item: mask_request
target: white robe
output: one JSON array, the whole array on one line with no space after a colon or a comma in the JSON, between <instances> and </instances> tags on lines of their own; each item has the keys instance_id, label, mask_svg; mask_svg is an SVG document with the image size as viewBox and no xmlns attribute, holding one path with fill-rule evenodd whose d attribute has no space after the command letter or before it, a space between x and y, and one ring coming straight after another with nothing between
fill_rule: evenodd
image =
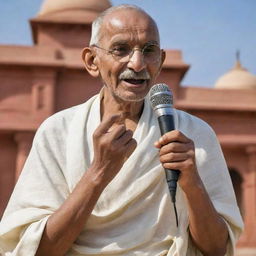
<instances>
[{"instance_id":1,"label":"white robe","mask_svg":"<svg viewBox=\"0 0 256 256\"><path fill-rule=\"evenodd\" d=\"M163 169L159 161L158 150L152 145L160 136L157 120L146 98L143 112L134 134L138 146L117 175L102 193L82 232L66 255L71 256L88 255L105 255L150 256L165 255L170 256L201 255L197 249L191 243L188 232L188 212L183 192L178 186L176 198L177 209L179 218L179 228L176 227L175 217ZM62 111L48 118L41 126L36 133L32 148L21 175L17 183L0 225L0 247L7 255L20 256L34 256L37 249L48 217L56 211L70 194L92 161L93 157L93 148L92 135L100 122L100 96L96 95L84 104ZM215 135L211 128L203 121L182 111L174 110L175 127L194 141L196 149L196 160L199 173L215 208L227 224L229 232L229 242L227 255L233 255L234 246L243 225L237 205L225 161Z\"/></svg>"}]
</instances>

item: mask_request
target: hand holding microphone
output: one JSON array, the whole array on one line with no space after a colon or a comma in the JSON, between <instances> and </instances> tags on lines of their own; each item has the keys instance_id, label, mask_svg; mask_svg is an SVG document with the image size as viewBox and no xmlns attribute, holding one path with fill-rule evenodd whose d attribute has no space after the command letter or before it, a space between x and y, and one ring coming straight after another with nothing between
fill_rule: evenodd
<instances>
[{"instance_id":1,"label":"hand holding microphone","mask_svg":"<svg viewBox=\"0 0 256 256\"><path fill-rule=\"evenodd\" d=\"M173 101L172 94L168 86L164 84L156 84L151 88L150 93L150 99L152 107L158 117L158 121L160 129L162 135L160 139L155 144L156 147L159 148L159 155L160 161L165 169L166 177L172 201L173 202L176 216L177 224L178 226L178 221L175 203L176 201L175 197L176 195L177 182L181 174L179 183L183 189L185 189L192 185L195 180L197 180L192 177L198 176L196 169L195 158L195 153L193 141L188 138L181 132L175 129L174 123L173 106Z\"/></svg>"},{"instance_id":2,"label":"hand holding microphone","mask_svg":"<svg viewBox=\"0 0 256 256\"><path fill-rule=\"evenodd\" d=\"M164 134L155 144L156 147L159 148L159 154L160 160L164 168L170 170L179 170L180 175L179 176L179 184L183 191L189 193L190 189L192 189L199 180L199 178L196 166L194 144L192 140L187 137L181 132L177 130L173 130Z\"/></svg>"}]
</instances>

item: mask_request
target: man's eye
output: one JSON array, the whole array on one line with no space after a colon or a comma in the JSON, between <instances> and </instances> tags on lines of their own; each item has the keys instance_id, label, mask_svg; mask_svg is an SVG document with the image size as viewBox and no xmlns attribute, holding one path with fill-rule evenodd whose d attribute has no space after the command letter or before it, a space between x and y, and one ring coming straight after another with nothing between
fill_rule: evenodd
<instances>
[{"instance_id":1,"label":"man's eye","mask_svg":"<svg viewBox=\"0 0 256 256\"><path fill-rule=\"evenodd\" d=\"M117 46L112 49L112 53L118 56L127 56L125 55L129 54L129 47L125 46Z\"/></svg>"},{"instance_id":2,"label":"man's eye","mask_svg":"<svg viewBox=\"0 0 256 256\"><path fill-rule=\"evenodd\" d=\"M145 55L146 54L157 53L158 51L158 47L153 45L151 46L149 46L145 47L143 51Z\"/></svg>"}]
</instances>

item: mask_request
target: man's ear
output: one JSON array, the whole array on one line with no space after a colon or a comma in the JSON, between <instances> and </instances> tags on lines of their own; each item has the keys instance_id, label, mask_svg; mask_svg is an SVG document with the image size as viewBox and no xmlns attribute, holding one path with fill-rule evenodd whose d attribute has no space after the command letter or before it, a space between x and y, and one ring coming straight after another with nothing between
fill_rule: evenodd
<instances>
[{"instance_id":1,"label":"man's ear","mask_svg":"<svg viewBox=\"0 0 256 256\"><path fill-rule=\"evenodd\" d=\"M166 57L166 52L163 50L161 50L161 58L159 66L159 71L158 69L157 77L159 75L162 69L162 67Z\"/></svg>"},{"instance_id":2,"label":"man's ear","mask_svg":"<svg viewBox=\"0 0 256 256\"><path fill-rule=\"evenodd\" d=\"M85 67L89 74L93 76L94 77L98 77L99 75L99 70L97 64L96 57L95 53L92 48L88 47L87 47L83 49L82 53L82 57L84 64Z\"/></svg>"},{"instance_id":3,"label":"man's ear","mask_svg":"<svg viewBox=\"0 0 256 256\"><path fill-rule=\"evenodd\" d=\"M161 70L166 57L166 53L163 49L161 52L161 61L160 70Z\"/></svg>"}]
</instances>

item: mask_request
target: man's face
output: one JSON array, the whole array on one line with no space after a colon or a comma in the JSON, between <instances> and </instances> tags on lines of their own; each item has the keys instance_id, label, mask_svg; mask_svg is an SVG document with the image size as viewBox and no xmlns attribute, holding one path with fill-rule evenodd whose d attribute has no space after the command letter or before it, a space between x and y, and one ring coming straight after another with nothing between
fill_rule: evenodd
<instances>
[{"instance_id":1,"label":"man's face","mask_svg":"<svg viewBox=\"0 0 256 256\"><path fill-rule=\"evenodd\" d=\"M99 43L98 46L105 49L118 51L126 47L131 49L135 49L131 57L125 62L120 61L107 52L101 49L94 47L97 54L97 63L101 78L112 96L123 101L142 101L153 84L157 75L159 74L164 58L160 56L163 52L159 51L159 60L151 62L145 60L141 51L145 45L150 45L154 44L159 45L159 40L158 31L152 20L143 13L129 9L116 11L110 14L104 19L104 23L101 30Z\"/></svg>"}]
</instances>

